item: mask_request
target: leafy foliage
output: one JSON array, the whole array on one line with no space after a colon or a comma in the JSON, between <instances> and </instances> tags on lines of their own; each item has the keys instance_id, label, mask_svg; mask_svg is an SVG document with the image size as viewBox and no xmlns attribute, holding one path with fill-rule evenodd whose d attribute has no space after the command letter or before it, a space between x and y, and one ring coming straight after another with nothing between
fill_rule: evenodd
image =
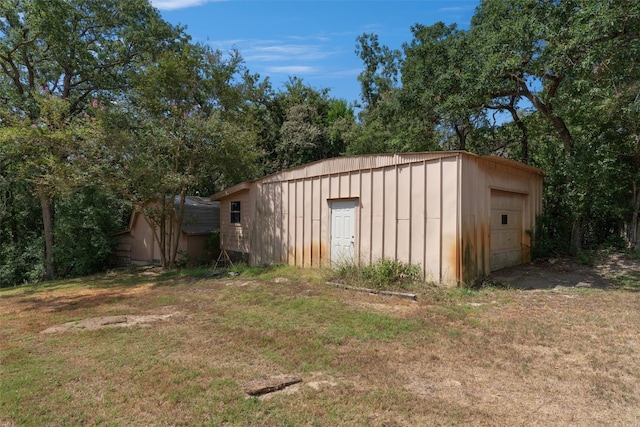
<instances>
[{"instance_id":1,"label":"leafy foliage","mask_svg":"<svg viewBox=\"0 0 640 427\"><path fill-rule=\"evenodd\" d=\"M164 22L157 11L145 0L69 1L1 0L0 5L0 97L3 101L0 126L0 141L4 146L2 152L24 159L24 163L16 166L39 199L42 212L42 234L44 238L44 278L52 278L55 274L54 246L55 202L61 188L65 191L79 185L84 178L84 172L73 167L82 154L80 147L87 110L95 99L119 101L124 91L131 87L131 77L136 74L142 61L179 42L186 40L181 31Z\"/></svg>"},{"instance_id":2,"label":"leafy foliage","mask_svg":"<svg viewBox=\"0 0 640 427\"><path fill-rule=\"evenodd\" d=\"M33 283L38 281L43 277L44 265L42 257L42 248L44 244L42 236L38 231L42 228L39 212L40 207L36 198L28 195L21 186L20 182L12 179L5 171L1 179L4 185L0 197L0 251L0 288L19 285L25 282Z\"/></svg>"},{"instance_id":3,"label":"leafy foliage","mask_svg":"<svg viewBox=\"0 0 640 427\"><path fill-rule=\"evenodd\" d=\"M63 276L82 276L102 271L113 266L113 259L112 252L117 241L112 235L127 228L129 207L121 199L106 191L93 187L86 187L80 191L69 194L59 200L57 207L58 220L54 232L56 242L55 253L56 271Z\"/></svg>"},{"instance_id":4,"label":"leafy foliage","mask_svg":"<svg viewBox=\"0 0 640 427\"><path fill-rule=\"evenodd\" d=\"M499 154L542 167L547 173L545 184L545 206L549 221L543 227L557 242L554 248L576 252L582 248L614 240L626 230L627 245L640 245L638 164L639 153L637 116L639 109L640 6L634 1L603 2L517 0L513 1L482 0L467 31L440 22L429 26L417 24L412 28L413 40L404 44L402 55L380 45L376 36L365 34L357 41L365 70L360 76L366 105L361 117L365 128L349 148L350 152L402 151L414 147L469 150L481 154Z\"/></svg>"},{"instance_id":5,"label":"leafy foliage","mask_svg":"<svg viewBox=\"0 0 640 427\"><path fill-rule=\"evenodd\" d=\"M183 206L176 210L174 202L192 194L206 195L242 181L329 157L353 154L457 149L512 158L545 169L544 212L533 231L536 255L545 256L590 248L605 244L640 248L640 55L640 4L636 1L481 0L468 29L442 23L412 26L412 38L398 50L383 46L376 34L364 34L356 39L356 53L364 63L360 76L362 106L331 97L328 89L310 87L293 75L281 90L273 90L269 81L247 71L239 51L224 53L190 41L182 28L170 26L146 0L0 0L0 171L0 286L70 274L82 274L108 266L109 237L122 213L122 204L113 193L157 224L156 238L163 250L163 265L173 265L177 252L174 223L181 221ZM396 276L411 275L391 260L361 273L372 283L393 282Z\"/></svg>"},{"instance_id":6,"label":"leafy foliage","mask_svg":"<svg viewBox=\"0 0 640 427\"><path fill-rule=\"evenodd\" d=\"M355 118L353 108L344 101L330 97L327 89L317 90L304 84L301 78L291 78L285 85L284 90L279 91L263 103L255 116L256 129L259 136L258 144L263 151L263 173L270 173L311 162L344 154L348 146L348 141L355 130Z\"/></svg>"},{"instance_id":7,"label":"leafy foliage","mask_svg":"<svg viewBox=\"0 0 640 427\"><path fill-rule=\"evenodd\" d=\"M384 258L371 265L361 267L351 264L346 264L339 267L335 273L338 279L342 280L355 284L382 290L410 290L415 283L421 281L421 270L420 266L386 258Z\"/></svg>"}]
</instances>

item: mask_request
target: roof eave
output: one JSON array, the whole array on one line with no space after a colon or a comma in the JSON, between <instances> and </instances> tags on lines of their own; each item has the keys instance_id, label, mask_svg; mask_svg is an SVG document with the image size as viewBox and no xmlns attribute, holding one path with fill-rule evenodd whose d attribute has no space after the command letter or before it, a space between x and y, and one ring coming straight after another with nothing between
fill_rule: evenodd
<instances>
[{"instance_id":1,"label":"roof eave","mask_svg":"<svg viewBox=\"0 0 640 427\"><path fill-rule=\"evenodd\" d=\"M252 182L250 181L246 181L236 185L223 190L214 194L210 196L210 201L217 201L221 199L237 193L242 191L249 190L251 186Z\"/></svg>"}]
</instances>

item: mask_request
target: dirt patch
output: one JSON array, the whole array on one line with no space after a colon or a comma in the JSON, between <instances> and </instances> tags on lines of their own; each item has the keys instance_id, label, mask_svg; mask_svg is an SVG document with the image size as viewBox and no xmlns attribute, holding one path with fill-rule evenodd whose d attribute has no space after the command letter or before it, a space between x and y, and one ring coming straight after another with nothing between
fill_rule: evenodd
<instances>
[{"instance_id":1,"label":"dirt patch","mask_svg":"<svg viewBox=\"0 0 640 427\"><path fill-rule=\"evenodd\" d=\"M378 295L372 297L367 299L362 298L345 301L347 304L368 310L400 317L405 317L414 313L421 308L415 301L411 301L399 299L390 300Z\"/></svg>"},{"instance_id":2,"label":"dirt patch","mask_svg":"<svg viewBox=\"0 0 640 427\"><path fill-rule=\"evenodd\" d=\"M104 328L108 328L142 326L149 326L150 323L161 321L165 321L181 313L178 312L162 315L133 315L111 316L96 317L77 321L68 322L63 324L50 327L41 332L43 334L67 332L72 331L83 331L96 330Z\"/></svg>"},{"instance_id":3,"label":"dirt patch","mask_svg":"<svg viewBox=\"0 0 640 427\"><path fill-rule=\"evenodd\" d=\"M535 261L531 263L502 269L491 273L488 281L499 284L521 289L549 289L566 287L577 288L600 288L623 287L635 279L640 280L640 262L624 254L615 254L610 256L602 257L593 260L591 265L586 265L576 258L561 258Z\"/></svg>"}]
</instances>

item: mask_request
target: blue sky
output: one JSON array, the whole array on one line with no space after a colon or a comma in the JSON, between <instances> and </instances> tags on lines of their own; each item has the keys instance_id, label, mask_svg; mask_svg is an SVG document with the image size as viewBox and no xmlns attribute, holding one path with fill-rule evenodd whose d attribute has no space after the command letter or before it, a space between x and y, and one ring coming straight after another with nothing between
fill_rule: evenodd
<instances>
[{"instance_id":1,"label":"blue sky","mask_svg":"<svg viewBox=\"0 0 640 427\"><path fill-rule=\"evenodd\" d=\"M363 67L362 60L355 54L356 38L364 33L378 34L380 44L399 49L403 43L412 41L410 27L417 23L429 25L438 21L457 23L460 28L467 28L479 0L459 0L447 1L425 0L390 1L385 0L233 0L151 0L152 4L159 9L164 19L171 23L184 25L194 41L206 43L223 52L233 48L238 49L250 71L271 79L274 89L282 89L289 76L302 77L303 82L317 89L330 88L330 96L352 102L360 100L360 88L357 78Z\"/></svg>"}]
</instances>

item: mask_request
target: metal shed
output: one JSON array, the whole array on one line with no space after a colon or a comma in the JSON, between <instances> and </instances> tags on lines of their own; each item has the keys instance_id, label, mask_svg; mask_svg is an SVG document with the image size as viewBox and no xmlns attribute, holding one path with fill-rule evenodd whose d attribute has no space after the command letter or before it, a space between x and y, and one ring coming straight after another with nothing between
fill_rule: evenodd
<instances>
[{"instance_id":1,"label":"metal shed","mask_svg":"<svg viewBox=\"0 0 640 427\"><path fill-rule=\"evenodd\" d=\"M221 202L221 249L248 255L249 262L254 265L283 263L305 267L327 266L347 262L366 266L384 257L420 265L426 280L448 284L469 283L498 269L530 261L530 232L541 209L543 172L539 169L504 158L476 155L460 151L383 154L332 158L305 165L237 185L215 194L210 198Z\"/></svg>"},{"instance_id":2,"label":"metal shed","mask_svg":"<svg viewBox=\"0 0 640 427\"><path fill-rule=\"evenodd\" d=\"M219 231L220 219L220 202L213 202L208 198L193 196L185 196L184 215L180 230L178 246L180 253L186 255L193 261L203 260L210 256L206 244L212 233ZM153 228L147 217L139 212L132 212L128 229L117 234L118 242L116 249L116 256L120 264L126 264L143 265L160 263L160 247L154 236ZM174 201L174 208L177 213L180 206L180 195ZM177 258L185 258L182 254Z\"/></svg>"}]
</instances>

